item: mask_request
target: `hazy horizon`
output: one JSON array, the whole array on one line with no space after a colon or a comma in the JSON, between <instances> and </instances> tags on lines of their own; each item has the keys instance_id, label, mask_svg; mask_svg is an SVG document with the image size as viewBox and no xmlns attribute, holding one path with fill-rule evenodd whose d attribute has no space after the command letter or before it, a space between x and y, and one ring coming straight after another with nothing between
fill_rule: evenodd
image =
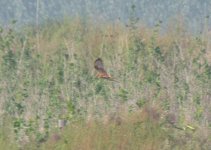
<instances>
[{"instance_id":1,"label":"hazy horizon","mask_svg":"<svg viewBox=\"0 0 211 150\"><path fill-rule=\"evenodd\" d=\"M37 0L2 0L0 3L0 24L4 25L8 24L12 20L17 20L17 25L35 24L38 17L39 24L47 20L61 20L66 17L73 18L77 16L85 20L92 18L92 20L98 22L105 21L114 21L119 20L126 23L132 15L137 16L140 22L142 22L149 26L154 26L157 22L162 21L164 27L170 21L178 16L181 16L187 26L187 28L194 32L200 32L203 28L205 23L211 12L211 2L208 0L201 1L195 0L149 0L135 0L131 1L123 0L109 0L105 1L97 0L67 0L53 1L47 0L43 1ZM132 5L134 5L136 9L132 10ZM208 20L207 24L210 24L209 18Z\"/></svg>"}]
</instances>

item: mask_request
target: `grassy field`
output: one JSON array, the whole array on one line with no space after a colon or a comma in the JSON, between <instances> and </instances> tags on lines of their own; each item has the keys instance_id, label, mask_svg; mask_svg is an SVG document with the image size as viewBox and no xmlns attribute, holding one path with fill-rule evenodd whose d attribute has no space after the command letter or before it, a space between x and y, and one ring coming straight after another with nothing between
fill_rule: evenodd
<instances>
[{"instance_id":1,"label":"grassy field","mask_svg":"<svg viewBox=\"0 0 211 150\"><path fill-rule=\"evenodd\" d=\"M211 149L211 54L210 34L206 29L199 35L193 35L186 31L182 24L179 20L169 24L165 32L161 32L162 21L150 28L140 24L132 18L126 26L119 22L95 25L90 21L85 23L79 19L67 20L62 22L50 21L43 24L38 27L28 26L18 31L13 31L14 23L6 28L0 28L0 138L0 144L3 149L65 149L72 149L101 150L105 149L120 150L135 149L153 150L207 149ZM98 57L102 58L107 71L119 82L110 81L96 78L96 72L93 66L94 61ZM60 119L67 120L67 126L62 129L57 128Z\"/></svg>"}]
</instances>

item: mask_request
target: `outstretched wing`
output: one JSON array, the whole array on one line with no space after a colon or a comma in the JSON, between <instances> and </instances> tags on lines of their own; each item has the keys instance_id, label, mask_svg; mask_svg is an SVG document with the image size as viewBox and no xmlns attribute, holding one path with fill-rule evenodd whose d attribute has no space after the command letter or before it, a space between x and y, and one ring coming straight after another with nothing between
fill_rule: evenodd
<instances>
[{"instance_id":1,"label":"outstretched wing","mask_svg":"<svg viewBox=\"0 0 211 150\"><path fill-rule=\"evenodd\" d=\"M99 59L96 59L94 63L94 67L99 73L98 72L97 77L107 79L113 81L118 82L118 81L114 79L108 74L107 73L105 69L104 68L103 62L101 58L97 58Z\"/></svg>"},{"instance_id":2,"label":"outstretched wing","mask_svg":"<svg viewBox=\"0 0 211 150\"><path fill-rule=\"evenodd\" d=\"M94 65L95 69L99 72L102 73L106 73L105 69L104 68L103 62L101 58L99 58L95 60Z\"/></svg>"}]
</instances>

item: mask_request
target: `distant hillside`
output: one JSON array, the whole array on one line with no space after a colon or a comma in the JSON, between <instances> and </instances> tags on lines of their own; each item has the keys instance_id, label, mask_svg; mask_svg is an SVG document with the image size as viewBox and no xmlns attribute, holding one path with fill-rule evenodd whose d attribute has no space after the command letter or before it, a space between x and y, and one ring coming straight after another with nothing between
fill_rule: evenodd
<instances>
[{"instance_id":1,"label":"distant hillside","mask_svg":"<svg viewBox=\"0 0 211 150\"><path fill-rule=\"evenodd\" d=\"M39 22L46 20L62 19L64 17L69 17L80 16L85 19L88 18L94 18L98 21L101 20L107 21L111 21L119 19L124 22L128 20L132 13L138 17L139 17L141 22L145 22L147 25L151 26L155 24L160 20L165 24L167 22L171 19L177 16L184 16L185 23L195 32L199 32L204 25L206 19L211 13L211 0L205 0L201 1L197 0L135 0L131 1L125 0L108 0L104 1L100 0L58 0L47 0L43 1L39 0L0 0L0 24L6 24L13 19L18 20L18 25L24 25L30 23L34 24L36 20L36 17L39 18ZM131 7L134 3L135 10L133 13Z\"/></svg>"}]
</instances>

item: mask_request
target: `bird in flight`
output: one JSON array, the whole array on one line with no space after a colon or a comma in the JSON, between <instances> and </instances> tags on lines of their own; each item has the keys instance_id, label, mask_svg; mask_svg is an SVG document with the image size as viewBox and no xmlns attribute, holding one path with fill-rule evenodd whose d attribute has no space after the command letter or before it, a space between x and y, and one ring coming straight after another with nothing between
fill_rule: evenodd
<instances>
[{"instance_id":1,"label":"bird in flight","mask_svg":"<svg viewBox=\"0 0 211 150\"><path fill-rule=\"evenodd\" d=\"M111 77L106 71L104 67L104 66L103 62L101 58L97 58L94 63L94 67L98 72L98 74L96 75L98 78L102 78L107 79L111 81L120 82L116 80Z\"/></svg>"}]
</instances>

